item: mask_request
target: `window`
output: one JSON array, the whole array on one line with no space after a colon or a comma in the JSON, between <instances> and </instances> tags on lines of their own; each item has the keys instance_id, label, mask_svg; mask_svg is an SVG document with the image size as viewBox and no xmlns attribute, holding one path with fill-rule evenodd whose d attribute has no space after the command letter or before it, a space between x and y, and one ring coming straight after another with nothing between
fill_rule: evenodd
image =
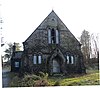
<instances>
[{"instance_id":1,"label":"window","mask_svg":"<svg viewBox=\"0 0 100 88\"><path fill-rule=\"evenodd\" d=\"M34 55L33 58L33 64L41 64L42 63L42 59L41 55Z\"/></svg>"},{"instance_id":2,"label":"window","mask_svg":"<svg viewBox=\"0 0 100 88\"><path fill-rule=\"evenodd\" d=\"M67 56L67 64L69 64L69 56L67 54L66 58Z\"/></svg>"},{"instance_id":3,"label":"window","mask_svg":"<svg viewBox=\"0 0 100 88\"><path fill-rule=\"evenodd\" d=\"M55 34L55 30L53 28L51 31L51 40L52 44L55 44L56 42Z\"/></svg>"},{"instance_id":4,"label":"window","mask_svg":"<svg viewBox=\"0 0 100 88\"><path fill-rule=\"evenodd\" d=\"M38 64L41 64L41 61L42 59L40 54L38 57Z\"/></svg>"},{"instance_id":5,"label":"window","mask_svg":"<svg viewBox=\"0 0 100 88\"><path fill-rule=\"evenodd\" d=\"M53 27L51 31L49 27L48 32L48 43L51 44L59 44L59 33L57 29L56 31Z\"/></svg>"},{"instance_id":6,"label":"window","mask_svg":"<svg viewBox=\"0 0 100 88\"><path fill-rule=\"evenodd\" d=\"M35 54L33 57L33 63L36 64L37 64L37 56Z\"/></svg>"},{"instance_id":7,"label":"window","mask_svg":"<svg viewBox=\"0 0 100 88\"><path fill-rule=\"evenodd\" d=\"M71 56L71 64L74 64L74 58L75 57Z\"/></svg>"},{"instance_id":8,"label":"window","mask_svg":"<svg viewBox=\"0 0 100 88\"><path fill-rule=\"evenodd\" d=\"M52 21L55 21L53 18Z\"/></svg>"},{"instance_id":9,"label":"window","mask_svg":"<svg viewBox=\"0 0 100 88\"><path fill-rule=\"evenodd\" d=\"M51 32L49 28L48 33L48 43L51 44Z\"/></svg>"},{"instance_id":10,"label":"window","mask_svg":"<svg viewBox=\"0 0 100 88\"><path fill-rule=\"evenodd\" d=\"M19 67L19 62L15 62L15 67L19 68L17 67Z\"/></svg>"},{"instance_id":11,"label":"window","mask_svg":"<svg viewBox=\"0 0 100 88\"><path fill-rule=\"evenodd\" d=\"M59 37L58 30L56 30L56 44L60 43L59 42L59 38L57 37Z\"/></svg>"}]
</instances>

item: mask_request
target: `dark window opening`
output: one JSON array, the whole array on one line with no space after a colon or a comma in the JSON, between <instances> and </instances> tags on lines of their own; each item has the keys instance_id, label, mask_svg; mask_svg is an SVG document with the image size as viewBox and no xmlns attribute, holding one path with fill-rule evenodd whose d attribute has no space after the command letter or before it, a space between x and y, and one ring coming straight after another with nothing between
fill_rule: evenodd
<instances>
[{"instance_id":1,"label":"dark window opening","mask_svg":"<svg viewBox=\"0 0 100 88\"><path fill-rule=\"evenodd\" d=\"M69 56L69 63L71 63L71 56Z\"/></svg>"},{"instance_id":2,"label":"dark window opening","mask_svg":"<svg viewBox=\"0 0 100 88\"><path fill-rule=\"evenodd\" d=\"M55 21L53 18L52 21Z\"/></svg>"},{"instance_id":3,"label":"dark window opening","mask_svg":"<svg viewBox=\"0 0 100 88\"><path fill-rule=\"evenodd\" d=\"M15 67L19 68L17 67L19 67L19 62L15 62Z\"/></svg>"},{"instance_id":4,"label":"dark window opening","mask_svg":"<svg viewBox=\"0 0 100 88\"><path fill-rule=\"evenodd\" d=\"M56 43L56 37L55 30L53 28L51 31L51 40L52 44Z\"/></svg>"},{"instance_id":5,"label":"dark window opening","mask_svg":"<svg viewBox=\"0 0 100 88\"><path fill-rule=\"evenodd\" d=\"M51 44L59 44L59 31L58 30L53 28L51 30L49 27L48 32L48 43Z\"/></svg>"}]
</instances>

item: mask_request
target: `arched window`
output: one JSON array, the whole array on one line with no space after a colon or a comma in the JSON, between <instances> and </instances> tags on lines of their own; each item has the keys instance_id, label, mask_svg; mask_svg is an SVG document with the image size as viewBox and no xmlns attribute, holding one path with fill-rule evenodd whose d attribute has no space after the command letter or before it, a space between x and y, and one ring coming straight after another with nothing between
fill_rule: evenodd
<instances>
[{"instance_id":1,"label":"arched window","mask_svg":"<svg viewBox=\"0 0 100 88\"><path fill-rule=\"evenodd\" d=\"M42 62L42 58L41 54L37 55L39 54L34 54L33 59L33 64L41 64Z\"/></svg>"},{"instance_id":2,"label":"arched window","mask_svg":"<svg viewBox=\"0 0 100 88\"><path fill-rule=\"evenodd\" d=\"M59 33L57 29L56 32L56 44L59 44Z\"/></svg>"},{"instance_id":3,"label":"arched window","mask_svg":"<svg viewBox=\"0 0 100 88\"><path fill-rule=\"evenodd\" d=\"M51 44L59 44L59 33L57 29L55 30L54 28L50 29L49 27L48 32L48 43Z\"/></svg>"},{"instance_id":4,"label":"arched window","mask_svg":"<svg viewBox=\"0 0 100 88\"><path fill-rule=\"evenodd\" d=\"M69 56L68 55L66 56L67 60L67 64L69 64Z\"/></svg>"},{"instance_id":5,"label":"arched window","mask_svg":"<svg viewBox=\"0 0 100 88\"><path fill-rule=\"evenodd\" d=\"M33 60L33 64L37 64L37 57L34 53Z\"/></svg>"},{"instance_id":6,"label":"arched window","mask_svg":"<svg viewBox=\"0 0 100 88\"><path fill-rule=\"evenodd\" d=\"M74 64L74 58L75 57L71 56L71 64Z\"/></svg>"},{"instance_id":7,"label":"arched window","mask_svg":"<svg viewBox=\"0 0 100 88\"><path fill-rule=\"evenodd\" d=\"M48 43L51 44L51 31L52 30L48 29Z\"/></svg>"},{"instance_id":8,"label":"arched window","mask_svg":"<svg viewBox=\"0 0 100 88\"><path fill-rule=\"evenodd\" d=\"M42 62L42 58L40 54L38 57L38 64L41 64Z\"/></svg>"}]
</instances>

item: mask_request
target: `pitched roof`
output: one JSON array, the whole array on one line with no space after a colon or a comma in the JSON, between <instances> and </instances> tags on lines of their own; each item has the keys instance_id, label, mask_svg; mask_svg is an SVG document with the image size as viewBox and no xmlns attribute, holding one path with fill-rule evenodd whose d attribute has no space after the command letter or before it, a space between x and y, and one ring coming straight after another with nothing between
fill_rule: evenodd
<instances>
[{"instance_id":1,"label":"pitched roof","mask_svg":"<svg viewBox=\"0 0 100 88\"><path fill-rule=\"evenodd\" d=\"M56 18L59 23L62 23L60 24L66 28L62 30L66 30L71 33L71 34L78 43L81 44L79 42L75 37L66 26L62 21L57 15L54 11L53 9L51 12L42 22L33 32L24 42L25 42L33 35L36 30L40 28L41 30L41 28L45 29L47 26L48 25L43 25L47 23L47 19L52 18L52 17Z\"/></svg>"}]
</instances>

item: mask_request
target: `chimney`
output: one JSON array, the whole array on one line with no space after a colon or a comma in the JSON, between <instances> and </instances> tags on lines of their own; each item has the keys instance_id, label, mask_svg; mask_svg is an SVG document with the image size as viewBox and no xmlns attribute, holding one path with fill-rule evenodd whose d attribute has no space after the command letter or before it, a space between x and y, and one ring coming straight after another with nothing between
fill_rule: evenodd
<instances>
[{"instance_id":1,"label":"chimney","mask_svg":"<svg viewBox=\"0 0 100 88\"><path fill-rule=\"evenodd\" d=\"M15 57L16 47L16 43L14 41L13 50L13 54Z\"/></svg>"}]
</instances>

